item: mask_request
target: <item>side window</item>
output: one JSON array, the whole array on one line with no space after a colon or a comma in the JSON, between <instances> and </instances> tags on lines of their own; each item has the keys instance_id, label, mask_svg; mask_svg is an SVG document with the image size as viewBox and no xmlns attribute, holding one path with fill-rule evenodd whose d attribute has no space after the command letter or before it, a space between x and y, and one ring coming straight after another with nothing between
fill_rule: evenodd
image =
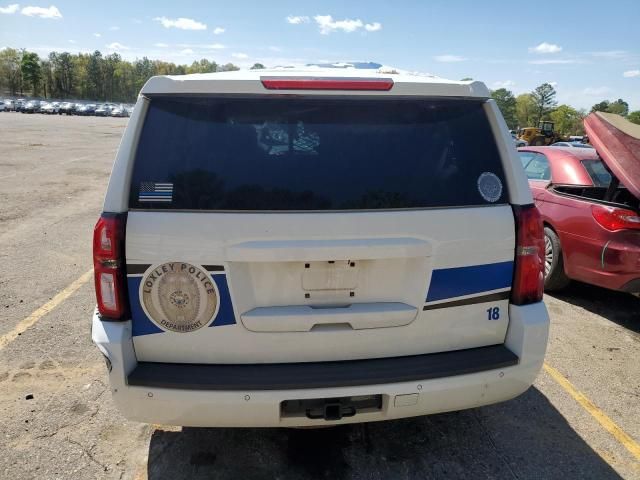
<instances>
[{"instance_id":1,"label":"side window","mask_svg":"<svg viewBox=\"0 0 640 480\"><path fill-rule=\"evenodd\" d=\"M522 163L523 169L524 167L525 171L528 165L536 155L536 153L532 152L522 151L518 151L519 156Z\"/></svg>"},{"instance_id":2,"label":"side window","mask_svg":"<svg viewBox=\"0 0 640 480\"><path fill-rule=\"evenodd\" d=\"M537 180L550 180L551 176L550 165L548 159L544 155L540 154L535 154L531 160L527 164L524 168L528 179Z\"/></svg>"}]
</instances>

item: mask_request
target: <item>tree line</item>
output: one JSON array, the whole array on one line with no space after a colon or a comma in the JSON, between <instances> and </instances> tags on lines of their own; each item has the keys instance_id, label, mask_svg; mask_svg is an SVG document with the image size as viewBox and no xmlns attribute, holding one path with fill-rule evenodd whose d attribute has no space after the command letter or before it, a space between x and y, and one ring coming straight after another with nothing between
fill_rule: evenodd
<instances>
[{"instance_id":1,"label":"tree line","mask_svg":"<svg viewBox=\"0 0 640 480\"><path fill-rule=\"evenodd\" d=\"M117 52L106 55L97 50L90 54L86 53L52 52L46 57L41 57L36 53L21 49L6 48L0 51L0 93L15 95L62 99L86 99L98 101L134 102L141 88L150 77L156 75L176 75L194 73L204 73L239 70L233 63L221 64L205 59L195 61L189 65L179 65L159 60L151 60L146 57L132 61L124 60ZM265 68L260 64L256 64L251 68Z\"/></svg>"},{"instance_id":2,"label":"tree line","mask_svg":"<svg viewBox=\"0 0 640 480\"><path fill-rule=\"evenodd\" d=\"M565 104L558 105L556 98L556 92L552 84L544 83L536 88L531 92L516 96L506 88L501 88L491 92L491 96L496 102L502 113L509 128L513 129L538 126L539 121L551 121L555 123L554 129L562 135L584 135L583 120L588 113L597 111L613 113L621 115L634 123L640 124L640 110L629 112L629 104L621 98L614 101L604 100L594 105L589 112L584 109L577 109Z\"/></svg>"},{"instance_id":3,"label":"tree line","mask_svg":"<svg viewBox=\"0 0 640 480\"><path fill-rule=\"evenodd\" d=\"M150 77L156 75L175 75L239 70L233 63L222 64L206 59L195 61L187 66L159 60L151 60L146 57L132 61L124 60L117 52L106 55L97 50L92 53L51 52L47 57L42 58L36 53L21 49L6 48L0 51L0 93L59 99L87 99L97 101L134 102L141 88ZM516 96L504 87L491 92L510 129L535 126L542 120L555 121L555 130L564 135L579 135L584 133L582 122L588 111L577 109L565 104L557 105L555 88L547 82L530 92ZM591 111L602 111L620 114L635 123L640 124L640 111L629 112L629 105L622 98L614 101L604 100L592 106ZM251 69L261 69L265 66L256 62Z\"/></svg>"}]
</instances>

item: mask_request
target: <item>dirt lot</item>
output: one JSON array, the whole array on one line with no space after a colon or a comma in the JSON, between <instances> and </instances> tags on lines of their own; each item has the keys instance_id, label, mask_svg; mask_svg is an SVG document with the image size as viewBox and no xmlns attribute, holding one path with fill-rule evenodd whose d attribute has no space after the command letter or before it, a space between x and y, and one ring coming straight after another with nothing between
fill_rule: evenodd
<instances>
[{"instance_id":1,"label":"dirt lot","mask_svg":"<svg viewBox=\"0 0 640 480\"><path fill-rule=\"evenodd\" d=\"M102 359L90 341L90 318L94 303L90 271L92 228L99 214L110 168L126 119L65 117L0 113L0 469L0 478L38 479L325 478L339 479L438 478L640 478L640 308L640 299L578 284L563 294L545 297L552 319L547 365L532 388L524 395L506 403L468 411L383 423L316 430L194 429L142 425L125 421L112 406ZM23 332L15 327L34 324Z\"/></svg>"}]
</instances>

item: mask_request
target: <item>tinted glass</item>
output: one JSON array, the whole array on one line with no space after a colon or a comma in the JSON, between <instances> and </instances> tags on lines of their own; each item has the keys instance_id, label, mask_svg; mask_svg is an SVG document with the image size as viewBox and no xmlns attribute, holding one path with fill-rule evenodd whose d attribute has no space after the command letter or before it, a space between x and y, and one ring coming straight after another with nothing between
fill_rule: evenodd
<instances>
[{"instance_id":1,"label":"tinted glass","mask_svg":"<svg viewBox=\"0 0 640 480\"><path fill-rule=\"evenodd\" d=\"M323 210L412 208L488 205L478 191L478 178L484 172L494 173L503 184L502 193L495 203L506 203L507 193L501 163L493 135L481 103L469 101L387 100L306 99L294 98L182 98L156 97L151 100L137 150L131 187L130 206L135 208L231 210Z\"/></svg>"},{"instance_id":2,"label":"tinted glass","mask_svg":"<svg viewBox=\"0 0 640 480\"><path fill-rule=\"evenodd\" d=\"M587 171L595 186L600 187L608 187L611 181L611 174L607 170L603 162L599 160L583 160L581 163Z\"/></svg>"}]
</instances>

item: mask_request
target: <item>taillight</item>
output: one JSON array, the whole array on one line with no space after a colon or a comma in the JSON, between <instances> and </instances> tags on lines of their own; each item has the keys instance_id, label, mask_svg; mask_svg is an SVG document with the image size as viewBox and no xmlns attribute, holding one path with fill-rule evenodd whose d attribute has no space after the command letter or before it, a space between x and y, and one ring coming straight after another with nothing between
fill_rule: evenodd
<instances>
[{"instance_id":1,"label":"taillight","mask_svg":"<svg viewBox=\"0 0 640 480\"><path fill-rule=\"evenodd\" d=\"M95 287L99 314L115 320L123 319L127 310L127 301L125 279L124 246L126 214L117 214L103 213L94 228L93 245L93 252Z\"/></svg>"},{"instance_id":2,"label":"taillight","mask_svg":"<svg viewBox=\"0 0 640 480\"><path fill-rule=\"evenodd\" d=\"M525 205L523 206L513 206L516 230L516 243L514 275L510 302L518 306L541 301L543 297L544 279L544 232L541 217L535 205Z\"/></svg>"},{"instance_id":3,"label":"taillight","mask_svg":"<svg viewBox=\"0 0 640 480\"><path fill-rule=\"evenodd\" d=\"M388 78L329 78L307 77L261 77L261 82L266 89L275 90L345 90L388 91L393 87L394 83L392 79Z\"/></svg>"},{"instance_id":4,"label":"taillight","mask_svg":"<svg viewBox=\"0 0 640 480\"><path fill-rule=\"evenodd\" d=\"M640 215L632 210L625 209L600 205L592 205L591 209L592 215L598 224L610 231L615 231L629 229L640 229Z\"/></svg>"}]
</instances>

